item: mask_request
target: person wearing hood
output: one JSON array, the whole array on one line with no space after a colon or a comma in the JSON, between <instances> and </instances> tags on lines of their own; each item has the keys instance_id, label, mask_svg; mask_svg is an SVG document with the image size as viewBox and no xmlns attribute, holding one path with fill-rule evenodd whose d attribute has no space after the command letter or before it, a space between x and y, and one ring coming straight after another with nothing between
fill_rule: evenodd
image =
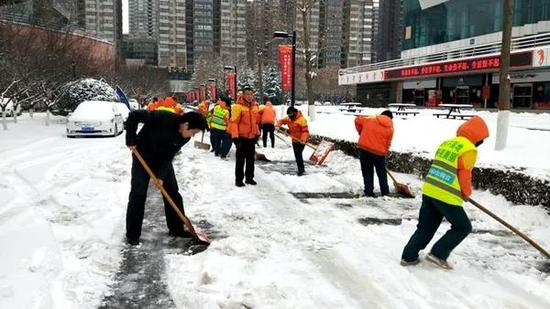
<instances>
[{"instance_id":1,"label":"person wearing hood","mask_svg":"<svg viewBox=\"0 0 550 309\"><path fill-rule=\"evenodd\" d=\"M375 169L379 182L381 196L389 195L389 189L386 170L386 161L385 157L388 153L390 148L394 132L392 119L393 115L388 109L377 116L359 116L355 118L355 126L359 135L358 148L360 162L364 185L364 194L368 197L377 197L374 193L374 171Z\"/></svg>"},{"instance_id":2,"label":"person wearing hood","mask_svg":"<svg viewBox=\"0 0 550 309\"><path fill-rule=\"evenodd\" d=\"M275 123L277 122L275 110L274 109L272 103L266 96L264 99L265 105L260 108L261 123L262 133L263 147L266 148L267 146L268 133L270 138L272 148L274 148L275 142L274 129L275 131Z\"/></svg>"},{"instance_id":3,"label":"person wearing hood","mask_svg":"<svg viewBox=\"0 0 550 309\"><path fill-rule=\"evenodd\" d=\"M300 111L299 111L294 107L292 106L287 109L287 117L280 120L277 124L277 128L283 125L288 125L290 135L292 139L292 144L295 157L298 169L297 176L302 176L305 172L303 158L302 154L306 144L309 137L308 125L307 121Z\"/></svg>"},{"instance_id":4,"label":"person wearing hood","mask_svg":"<svg viewBox=\"0 0 550 309\"><path fill-rule=\"evenodd\" d=\"M401 261L402 266L415 265L419 263L419 252L425 248L433 237L444 218L451 224L451 228L434 244L430 252L426 257L427 261L445 269L452 269L447 260L452 250L462 242L472 230L472 225L462 206L472 193L472 171L477 159L477 149L490 134L486 124L482 118L475 116L460 126L457 131L457 136L442 143L437 150L427 175L422 189L423 193L417 228L404 248Z\"/></svg>"},{"instance_id":5,"label":"person wearing hood","mask_svg":"<svg viewBox=\"0 0 550 309\"><path fill-rule=\"evenodd\" d=\"M238 187L244 187L245 183L251 185L257 184L254 178L255 144L258 137L260 135L258 127L259 121L258 107L254 97L254 90L250 87L246 87L235 103L231 108L231 114L229 124L230 132L232 139L236 146L235 185Z\"/></svg>"}]
</instances>

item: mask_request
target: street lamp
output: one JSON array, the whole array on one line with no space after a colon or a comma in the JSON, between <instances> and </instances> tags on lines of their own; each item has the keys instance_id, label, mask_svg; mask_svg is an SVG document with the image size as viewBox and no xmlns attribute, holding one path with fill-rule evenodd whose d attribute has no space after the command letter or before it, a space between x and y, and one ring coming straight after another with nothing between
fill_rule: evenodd
<instances>
[{"instance_id":1,"label":"street lamp","mask_svg":"<svg viewBox=\"0 0 550 309\"><path fill-rule=\"evenodd\" d=\"M294 107L295 101L295 79L296 69L295 71L296 65L295 57L296 51L296 31L292 31L292 33L290 33L279 31L275 31L273 37L276 38L292 38L292 81L291 102L291 106Z\"/></svg>"},{"instance_id":2,"label":"street lamp","mask_svg":"<svg viewBox=\"0 0 550 309\"><path fill-rule=\"evenodd\" d=\"M234 86L235 92L234 96L236 96L232 99L234 99L236 103L237 99L237 91L238 93L237 84L237 67L236 65L234 66L224 66L224 70L230 71L234 71L235 78L234 81Z\"/></svg>"}]
</instances>

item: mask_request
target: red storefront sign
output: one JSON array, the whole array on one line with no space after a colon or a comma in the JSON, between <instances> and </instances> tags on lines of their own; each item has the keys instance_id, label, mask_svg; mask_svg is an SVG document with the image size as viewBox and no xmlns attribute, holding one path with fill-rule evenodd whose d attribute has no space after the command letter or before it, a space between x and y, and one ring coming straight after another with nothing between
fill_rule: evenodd
<instances>
[{"instance_id":1,"label":"red storefront sign","mask_svg":"<svg viewBox=\"0 0 550 309\"><path fill-rule=\"evenodd\" d=\"M403 79L421 77L435 75L442 75L456 73L463 73L481 71L494 71L500 69L500 55L494 56L470 59L441 63L432 64L410 67L398 69L388 70L384 72L384 79ZM532 51L511 54L511 67L517 67L532 66Z\"/></svg>"},{"instance_id":2,"label":"red storefront sign","mask_svg":"<svg viewBox=\"0 0 550 309\"><path fill-rule=\"evenodd\" d=\"M226 90L227 88L229 92L229 96L234 99L236 98L235 79L235 74L233 73L228 73L226 76Z\"/></svg>"},{"instance_id":3,"label":"red storefront sign","mask_svg":"<svg viewBox=\"0 0 550 309\"><path fill-rule=\"evenodd\" d=\"M292 89L293 62L292 45L279 45L279 61L281 69L282 89L287 92L291 91Z\"/></svg>"}]
</instances>

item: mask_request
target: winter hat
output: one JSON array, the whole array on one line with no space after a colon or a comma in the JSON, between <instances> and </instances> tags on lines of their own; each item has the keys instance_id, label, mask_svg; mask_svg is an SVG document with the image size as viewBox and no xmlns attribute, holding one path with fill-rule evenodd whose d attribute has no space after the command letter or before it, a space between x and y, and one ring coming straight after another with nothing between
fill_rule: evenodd
<instances>
[{"instance_id":1,"label":"winter hat","mask_svg":"<svg viewBox=\"0 0 550 309\"><path fill-rule=\"evenodd\" d=\"M384 111L380 114L388 117L391 119L393 119L393 115L391 111L390 110L386 110Z\"/></svg>"}]
</instances>

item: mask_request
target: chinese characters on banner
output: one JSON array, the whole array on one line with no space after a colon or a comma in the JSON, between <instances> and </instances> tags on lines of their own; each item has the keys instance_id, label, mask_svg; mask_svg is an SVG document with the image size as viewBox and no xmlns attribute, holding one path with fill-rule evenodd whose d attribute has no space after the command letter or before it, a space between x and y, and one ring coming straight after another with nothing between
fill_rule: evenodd
<instances>
[{"instance_id":1,"label":"chinese characters on banner","mask_svg":"<svg viewBox=\"0 0 550 309\"><path fill-rule=\"evenodd\" d=\"M202 84L199 88L199 92L200 100L201 102L207 99L207 90L205 86L203 85Z\"/></svg>"},{"instance_id":2,"label":"chinese characters on banner","mask_svg":"<svg viewBox=\"0 0 550 309\"><path fill-rule=\"evenodd\" d=\"M211 84L210 87L210 93L211 101L216 102L217 100L217 91L216 84Z\"/></svg>"},{"instance_id":3,"label":"chinese characters on banner","mask_svg":"<svg viewBox=\"0 0 550 309\"><path fill-rule=\"evenodd\" d=\"M292 57L293 59L292 50L292 45L279 45L279 61L281 69L281 73L282 87L283 91L288 92L292 90L292 79L293 71L292 73L293 68Z\"/></svg>"},{"instance_id":4,"label":"chinese characters on banner","mask_svg":"<svg viewBox=\"0 0 550 309\"><path fill-rule=\"evenodd\" d=\"M233 73L228 73L226 76L226 89L229 89L229 96L233 99L235 100L236 98L235 79L235 74Z\"/></svg>"}]
</instances>

